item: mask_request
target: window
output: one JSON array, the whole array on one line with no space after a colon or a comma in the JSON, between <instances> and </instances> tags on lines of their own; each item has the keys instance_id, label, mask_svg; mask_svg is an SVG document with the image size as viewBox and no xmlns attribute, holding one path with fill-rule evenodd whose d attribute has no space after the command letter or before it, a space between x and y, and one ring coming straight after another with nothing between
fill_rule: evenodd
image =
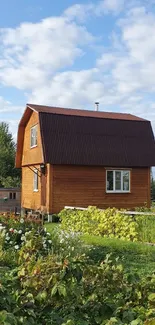
<instances>
[{"instance_id":1,"label":"window","mask_svg":"<svg viewBox=\"0 0 155 325\"><path fill-rule=\"evenodd\" d=\"M37 145L37 125L36 125L32 127L31 130L31 148L38 146Z\"/></svg>"},{"instance_id":2,"label":"window","mask_svg":"<svg viewBox=\"0 0 155 325\"><path fill-rule=\"evenodd\" d=\"M9 195L9 199L12 199L10 200L14 199L15 201L16 197L16 193L14 192L15 193L10 192Z\"/></svg>"},{"instance_id":3,"label":"window","mask_svg":"<svg viewBox=\"0 0 155 325\"><path fill-rule=\"evenodd\" d=\"M13 198L15 201L16 197L16 193L13 193Z\"/></svg>"},{"instance_id":4,"label":"window","mask_svg":"<svg viewBox=\"0 0 155 325\"><path fill-rule=\"evenodd\" d=\"M130 192L130 171L126 170L107 170L106 173L106 192Z\"/></svg>"},{"instance_id":5,"label":"window","mask_svg":"<svg viewBox=\"0 0 155 325\"><path fill-rule=\"evenodd\" d=\"M34 169L34 191L38 191L38 170L36 169Z\"/></svg>"}]
</instances>

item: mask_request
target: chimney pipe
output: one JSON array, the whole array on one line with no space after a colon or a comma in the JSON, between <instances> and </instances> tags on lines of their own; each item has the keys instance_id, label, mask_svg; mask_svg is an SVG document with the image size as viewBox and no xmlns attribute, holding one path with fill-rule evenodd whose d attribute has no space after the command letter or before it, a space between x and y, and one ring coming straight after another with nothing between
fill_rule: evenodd
<instances>
[{"instance_id":1,"label":"chimney pipe","mask_svg":"<svg viewBox=\"0 0 155 325\"><path fill-rule=\"evenodd\" d=\"M98 111L99 111L99 102L95 102L95 110Z\"/></svg>"}]
</instances>

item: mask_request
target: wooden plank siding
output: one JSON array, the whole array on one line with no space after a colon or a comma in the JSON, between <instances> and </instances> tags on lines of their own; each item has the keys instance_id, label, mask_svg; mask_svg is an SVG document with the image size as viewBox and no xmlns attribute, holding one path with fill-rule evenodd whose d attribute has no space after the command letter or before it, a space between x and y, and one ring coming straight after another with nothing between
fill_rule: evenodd
<instances>
[{"instance_id":1,"label":"wooden plank siding","mask_svg":"<svg viewBox=\"0 0 155 325\"><path fill-rule=\"evenodd\" d=\"M36 210L40 210L41 208L41 183L40 178L39 176L38 183L38 191L36 192L33 191L34 185L34 174L32 170L27 167L22 167L22 207L28 209ZM37 166L35 167L39 169L39 165L35 165Z\"/></svg>"},{"instance_id":2,"label":"wooden plank siding","mask_svg":"<svg viewBox=\"0 0 155 325\"><path fill-rule=\"evenodd\" d=\"M42 146L39 121L38 114L39 113L33 112L31 115L29 120L25 128L24 137L23 149L22 162L22 197L21 204L23 208L35 210L46 210L46 189L47 175L42 175L42 177L38 177L38 192L34 191L34 173L33 171L35 167L40 170L40 164L43 163L43 157ZM31 147L31 128L37 124L37 146L32 148ZM41 173L38 174L41 176Z\"/></svg>"},{"instance_id":3,"label":"wooden plank siding","mask_svg":"<svg viewBox=\"0 0 155 325\"><path fill-rule=\"evenodd\" d=\"M41 176L42 177L38 177L38 190L37 192L33 190L34 184L34 174L32 169L35 167L40 171L40 165L35 164L33 167L32 166L28 167L22 167L22 207L28 209L37 210L49 213L50 210L51 212L52 206L52 202L51 198L52 196L51 192L52 188L52 166L48 164L47 163L46 170L46 174L42 176L40 172L39 171L39 176Z\"/></svg>"},{"instance_id":4,"label":"wooden plank siding","mask_svg":"<svg viewBox=\"0 0 155 325\"><path fill-rule=\"evenodd\" d=\"M39 121L38 114L35 112L33 112L25 128L24 139L23 149L22 162L22 166L26 165L30 165L34 164L41 163L43 162L43 158L42 145L41 138ZM35 125L37 125L37 146L32 148L30 146L31 136L30 138L31 128Z\"/></svg>"},{"instance_id":5,"label":"wooden plank siding","mask_svg":"<svg viewBox=\"0 0 155 325\"><path fill-rule=\"evenodd\" d=\"M106 193L106 169L103 167L72 166L60 166L53 165L53 190L51 198L52 204L52 212L57 213L66 206L77 206L86 207L90 205L96 206L100 208L114 207L121 208L127 208L132 209L139 206L142 206L146 203L149 208L150 204L150 168L133 168L131 171L131 193Z\"/></svg>"},{"instance_id":6,"label":"wooden plank siding","mask_svg":"<svg viewBox=\"0 0 155 325\"><path fill-rule=\"evenodd\" d=\"M46 192L46 206L47 212L52 212L53 208L52 209L53 197L53 166L49 164L47 164L47 180L46 187L47 185Z\"/></svg>"}]
</instances>

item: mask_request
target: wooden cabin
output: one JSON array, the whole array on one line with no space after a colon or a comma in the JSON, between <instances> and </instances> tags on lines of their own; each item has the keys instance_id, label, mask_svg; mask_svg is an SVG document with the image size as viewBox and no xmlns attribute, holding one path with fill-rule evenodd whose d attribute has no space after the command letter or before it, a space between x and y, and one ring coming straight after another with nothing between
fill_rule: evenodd
<instances>
[{"instance_id":1,"label":"wooden cabin","mask_svg":"<svg viewBox=\"0 0 155 325\"><path fill-rule=\"evenodd\" d=\"M27 104L26 109L19 124L18 135L16 161L16 167L22 167L22 195L21 204L23 209L40 211L50 214L57 213L66 206L73 206L86 207L90 205L102 208L112 207L133 209L133 208L146 205L150 208L150 167L155 165L155 143L151 123L148 121L130 114L114 113L68 109Z\"/></svg>"},{"instance_id":2,"label":"wooden cabin","mask_svg":"<svg viewBox=\"0 0 155 325\"><path fill-rule=\"evenodd\" d=\"M19 213L21 209L21 189L19 188L0 188L0 213L5 213L3 212L12 213L17 212Z\"/></svg>"}]
</instances>

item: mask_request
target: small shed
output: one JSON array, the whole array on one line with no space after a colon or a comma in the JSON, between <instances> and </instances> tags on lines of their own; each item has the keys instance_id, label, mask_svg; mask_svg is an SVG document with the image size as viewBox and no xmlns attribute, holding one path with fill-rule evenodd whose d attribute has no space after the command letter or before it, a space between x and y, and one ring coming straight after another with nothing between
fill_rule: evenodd
<instances>
[{"instance_id":1,"label":"small shed","mask_svg":"<svg viewBox=\"0 0 155 325\"><path fill-rule=\"evenodd\" d=\"M0 188L0 213L7 212L14 212L16 210L18 212L20 212L21 206L21 189L19 188Z\"/></svg>"}]
</instances>

